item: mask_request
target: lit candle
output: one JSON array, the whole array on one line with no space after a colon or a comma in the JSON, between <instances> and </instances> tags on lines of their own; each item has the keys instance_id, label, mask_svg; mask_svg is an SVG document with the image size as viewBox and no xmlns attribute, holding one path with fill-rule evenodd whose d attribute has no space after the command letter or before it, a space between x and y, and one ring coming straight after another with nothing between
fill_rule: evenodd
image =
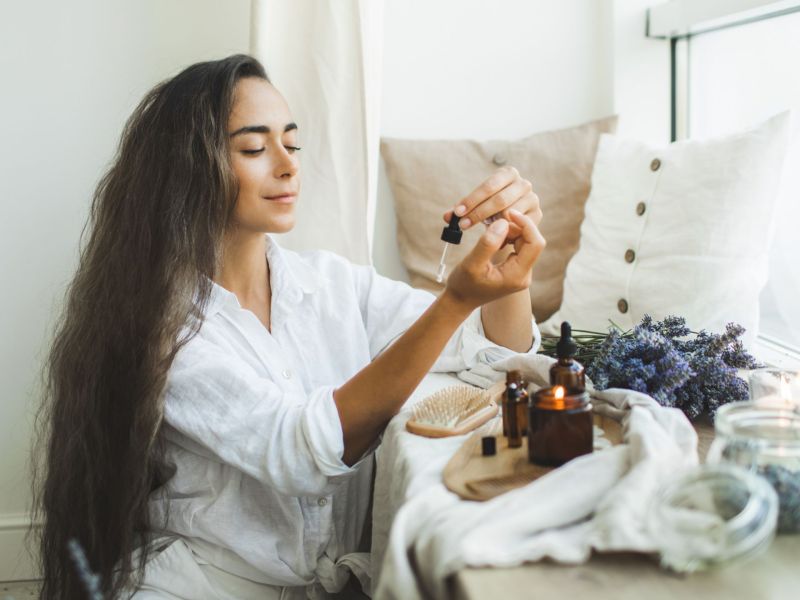
<instances>
[{"instance_id":1,"label":"lit candle","mask_svg":"<svg viewBox=\"0 0 800 600\"><path fill-rule=\"evenodd\" d=\"M529 457L530 462L543 465L558 466L580 455L591 453L593 449L593 437L592 408L587 391L556 386L542 389L535 393L529 407L528 425Z\"/></svg>"}]
</instances>

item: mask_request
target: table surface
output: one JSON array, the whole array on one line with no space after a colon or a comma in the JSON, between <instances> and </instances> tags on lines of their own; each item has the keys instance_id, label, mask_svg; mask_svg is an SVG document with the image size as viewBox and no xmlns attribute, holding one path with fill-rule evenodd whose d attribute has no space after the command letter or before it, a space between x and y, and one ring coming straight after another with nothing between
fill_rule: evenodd
<instances>
[{"instance_id":1,"label":"table surface","mask_svg":"<svg viewBox=\"0 0 800 600\"><path fill-rule=\"evenodd\" d=\"M459 600L480 600L488 598L565 598L601 600L664 600L676 598L692 598L736 600L800 600L800 534L778 536L765 553L749 561L686 576L671 573L660 568L655 559L639 554L597 554L586 564L569 566L548 562L539 562L512 568L468 568L454 575L451 587L454 597ZM713 429L707 423L697 426L700 458L704 459L713 438Z\"/></svg>"}]
</instances>

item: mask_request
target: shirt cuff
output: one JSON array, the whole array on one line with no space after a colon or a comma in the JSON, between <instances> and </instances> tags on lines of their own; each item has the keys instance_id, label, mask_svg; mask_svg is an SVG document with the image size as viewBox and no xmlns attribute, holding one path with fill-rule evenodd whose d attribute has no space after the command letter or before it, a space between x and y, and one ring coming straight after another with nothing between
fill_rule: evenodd
<instances>
[{"instance_id":1,"label":"shirt cuff","mask_svg":"<svg viewBox=\"0 0 800 600\"><path fill-rule=\"evenodd\" d=\"M339 414L333 395L336 387L330 386L315 389L304 410L302 431L315 462L321 473L328 477L335 477L354 473L365 459L372 454L379 444L378 438L359 459L355 464L349 466L343 462L344 446L343 431Z\"/></svg>"},{"instance_id":2,"label":"shirt cuff","mask_svg":"<svg viewBox=\"0 0 800 600\"><path fill-rule=\"evenodd\" d=\"M512 356L523 355L532 355L537 353L541 344L541 334L534 317L531 317L533 336L533 342L528 351L520 353L499 345L489 340L486 336L481 317L481 307L470 314L464 325L463 351L468 367L472 367L479 362L489 365Z\"/></svg>"}]
</instances>

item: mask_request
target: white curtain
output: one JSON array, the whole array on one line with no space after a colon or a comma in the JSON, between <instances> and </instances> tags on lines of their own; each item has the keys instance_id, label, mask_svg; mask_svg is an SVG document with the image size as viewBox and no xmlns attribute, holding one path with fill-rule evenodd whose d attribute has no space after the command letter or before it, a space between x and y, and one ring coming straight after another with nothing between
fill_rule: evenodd
<instances>
[{"instance_id":1,"label":"white curtain","mask_svg":"<svg viewBox=\"0 0 800 600\"><path fill-rule=\"evenodd\" d=\"M279 237L281 245L297 250L322 248L336 252L359 264L371 264L379 153L379 122L383 0L252 0L251 53L263 63L272 82L287 100L294 119L298 123L302 182L297 211L297 224L294 230Z\"/></svg>"}]
</instances>

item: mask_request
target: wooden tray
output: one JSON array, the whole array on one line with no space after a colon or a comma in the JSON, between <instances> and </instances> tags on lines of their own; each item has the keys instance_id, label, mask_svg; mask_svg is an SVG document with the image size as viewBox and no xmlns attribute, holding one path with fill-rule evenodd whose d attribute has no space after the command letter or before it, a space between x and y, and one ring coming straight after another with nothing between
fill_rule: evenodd
<instances>
[{"instance_id":1,"label":"wooden tray","mask_svg":"<svg viewBox=\"0 0 800 600\"><path fill-rule=\"evenodd\" d=\"M554 467L545 467L529 463L527 437L523 437L523 445L518 448L509 448L507 438L502 435L502 419L493 419L472 434L453 456L443 470L443 479L446 487L464 500L486 501L508 491L525 485L551 471ZM622 442L622 431L620 423L610 418L595 414L593 418L594 424L602 429L605 437L613 446ZM481 437L490 435L496 436L497 452L494 456L481 456Z\"/></svg>"}]
</instances>

